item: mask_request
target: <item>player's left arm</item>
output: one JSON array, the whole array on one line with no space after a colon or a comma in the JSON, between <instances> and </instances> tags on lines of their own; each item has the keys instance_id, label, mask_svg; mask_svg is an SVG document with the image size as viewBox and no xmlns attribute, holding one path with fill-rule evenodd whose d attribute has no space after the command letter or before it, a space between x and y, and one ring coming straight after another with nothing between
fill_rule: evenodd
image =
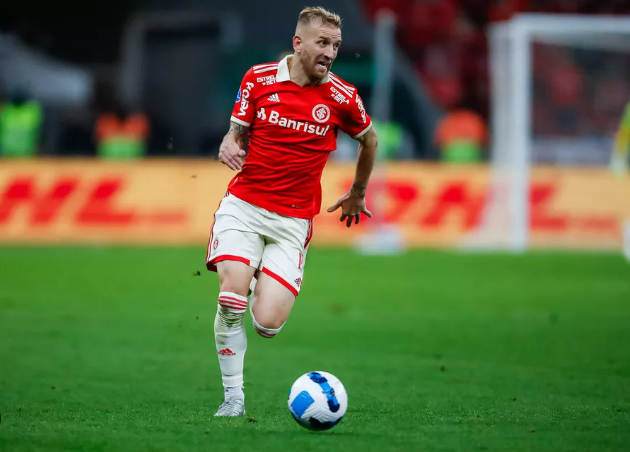
<instances>
[{"instance_id":1,"label":"player's left arm","mask_svg":"<svg viewBox=\"0 0 630 452\"><path fill-rule=\"evenodd\" d=\"M356 139L359 141L358 156L354 180L349 192L343 196L332 206L327 209L328 212L333 212L341 207L342 211L340 221L346 221L346 226L350 227L353 221L358 225L362 212L369 217L373 216L367 208L365 199L368 183L375 164L378 145L378 137L374 127L370 126L368 130Z\"/></svg>"},{"instance_id":2,"label":"player's left arm","mask_svg":"<svg viewBox=\"0 0 630 452\"><path fill-rule=\"evenodd\" d=\"M375 163L378 144L378 138L370 117L367 113L362 100L358 93L355 93L356 88L349 86L343 86L346 94L353 94L347 102L341 104L342 123L339 128L359 142L358 159L353 183L348 193L341 197L334 205L327 209L328 212L333 212L341 207L342 211L340 221L346 221L347 228L351 226L353 221L358 225L362 212L369 217L373 216L367 208L365 199L368 183Z\"/></svg>"},{"instance_id":3,"label":"player's left arm","mask_svg":"<svg viewBox=\"0 0 630 452\"><path fill-rule=\"evenodd\" d=\"M355 174L355 177L350 192L355 193L364 199L366 192L368 183L375 164L378 144L378 136L373 126L367 132L357 139L359 141L358 158Z\"/></svg>"}]
</instances>

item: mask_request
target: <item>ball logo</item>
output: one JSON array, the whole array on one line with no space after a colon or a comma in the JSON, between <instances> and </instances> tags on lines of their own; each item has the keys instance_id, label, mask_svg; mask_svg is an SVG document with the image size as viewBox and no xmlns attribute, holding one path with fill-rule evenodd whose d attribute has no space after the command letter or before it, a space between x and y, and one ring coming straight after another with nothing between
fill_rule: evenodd
<instances>
[{"instance_id":1,"label":"ball logo","mask_svg":"<svg viewBox=\"0 0 630 452\"><path fill-rule=\"evenodd\" d=\"M314 120L320 123L324 123L328 121L330 117L330 110L328 106L323 104L318 104L313 108L312 113Z\"/></svg>"}]
</instances>

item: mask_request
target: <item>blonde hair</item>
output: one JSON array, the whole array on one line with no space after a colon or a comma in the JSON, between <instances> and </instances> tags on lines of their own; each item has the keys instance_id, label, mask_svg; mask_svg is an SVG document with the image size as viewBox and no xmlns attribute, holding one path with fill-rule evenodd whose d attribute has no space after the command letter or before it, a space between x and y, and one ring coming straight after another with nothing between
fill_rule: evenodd
<instances>
[{"instance_id":1,"label":"blonde hair","mask_svg":"<svg viewBox=\"0 0 630 452\"><path fill-rule=\"evenodd\" d=\"M341 19L338 14L331 12L320 6L317 7L306 7L300 12L297 25L298 27L302 24L308 24L320 22L317 25L325 24L329 24L341 29Z\"/></svg>"}]
</instances>

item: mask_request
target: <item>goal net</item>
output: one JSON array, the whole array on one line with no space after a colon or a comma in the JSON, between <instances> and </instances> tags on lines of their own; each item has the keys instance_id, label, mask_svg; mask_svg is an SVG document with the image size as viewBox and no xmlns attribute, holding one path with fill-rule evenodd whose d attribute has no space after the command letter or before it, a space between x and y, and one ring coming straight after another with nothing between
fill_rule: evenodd
<instances>
[{"instance_id":1,"label":"goal net","mask_svg":"<svg viewBox=\"0 0 630 452\"><path fill-rule=\"evenodd\" d=\"M630 100L630 18L620 17L524 14L507 22L493 25L489 31L492 141L491 152L491 179L484 210L479 225L464 241L464 247L524 251L530 246L530 209L531 203L530 180L533 166L554 167L562 166L605 167L610 164L615 134L625 107Z\"/></svg>"}]
</instances>

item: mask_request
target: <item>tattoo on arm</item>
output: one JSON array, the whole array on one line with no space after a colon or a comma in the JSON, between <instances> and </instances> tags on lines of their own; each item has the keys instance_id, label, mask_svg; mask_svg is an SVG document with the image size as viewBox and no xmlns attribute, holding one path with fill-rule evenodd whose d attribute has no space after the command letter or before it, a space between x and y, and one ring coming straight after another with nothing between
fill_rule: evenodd
<instances>
[{"instance_id":1,"label":"tattoo on arm","mask_svg":"<svg viewBox=\"0 0 630 452\"><path fill-rule=\"evenodd\" d=\"M364 198L366 195L366 187L358 187L353 184L351 187L351 193L352 193Z\"/></svg>"},{"instance_id":2,"label":"tattoo on arm","mask_svg":"<svg viewBox=\"0 0 630 452\"><path fill-rule=\"evenodd\" d=\"M230 127L228 131L228 133L234 132L233 133L238 136L243 135L246 129L246 127L241 125L234 122L230 122Z\"/></svg>"}]
</instances>

